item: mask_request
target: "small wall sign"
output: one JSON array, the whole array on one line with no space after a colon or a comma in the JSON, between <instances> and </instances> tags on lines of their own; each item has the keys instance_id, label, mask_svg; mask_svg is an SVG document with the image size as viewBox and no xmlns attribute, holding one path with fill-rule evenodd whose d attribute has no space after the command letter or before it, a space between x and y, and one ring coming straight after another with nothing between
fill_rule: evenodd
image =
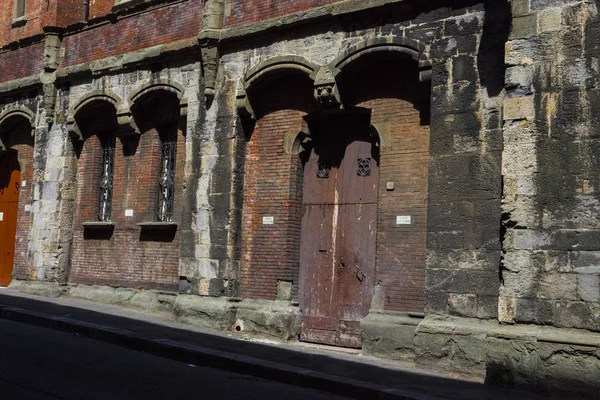
<instances>
[{"instance_id":1,"label":"small wall sign","mask_svg":"<svg viewBox=\"0 0 600 400\"><path fill-rule=\"evenodd\" d=\"M273 225L274 223L274 217L270 216L266 217L263 217L263 225Z\"/></svg>"},{"instance_id":2,"label":"small wall sign","mask_svg":"<svg viewBox=\"0 0 600 400\"><path fill-rule=\"evenodd\" d=\"M26 212L30 212L32 207L31 204L28 204L24 206L24 211Z\"/></svg>"},{"instance_id":3,"label":"small wall sign","mask_svg":"<svg viewBox=\"0 0 600 400\"><path fill-rule=\"evenodd\" d=\"M133 217L134 213L133 214L133 209L126 209L125 212L125 216L128 217Z\"/></svg>"},{"instance_id":4,"label":"small wall sign","mask_svg":"<svg viewBox=\"0 0 600 400\"><path fill-rule=\"evenodd\" d=\"M26 182L24 179L21 183L21 187L26 187Z\"/></svg>"},{"instance_id":5,"label":"small wall sign","mask_svg":"<svg viewBox=\"0 0 600 400\"><path fill-rule=\"evenodd\" d=\"M412 223L412 217L410 216L397 216L396 219L396 225L411 225Z\"/></svg>"}]
</instances>

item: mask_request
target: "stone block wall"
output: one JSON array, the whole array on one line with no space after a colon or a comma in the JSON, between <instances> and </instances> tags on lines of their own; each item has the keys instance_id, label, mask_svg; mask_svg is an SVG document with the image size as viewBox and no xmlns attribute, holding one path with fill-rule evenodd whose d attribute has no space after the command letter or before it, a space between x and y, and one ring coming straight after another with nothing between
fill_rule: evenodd
<instances>
[{"instance_id":1,"label":"stone block wall","mask_svg":"<svg viewBox=\"0 0 600 400\"><path fill-rule=\"evenodd\" d=\"M600 297L600 271L598 267L600 251L598 210L600 206L598 169L600 160L596 117L598 105L598 25L597 6L588 2L574 1L553 2L543 1L520 1L513 4L513 24L510 39L506 46L507 62L504 132L505 159L503 163L503 174L505 178L503 203L505 235L499 321L510 323L531 323L600 331L597 315Z\"/></svg>"},{"instance_id":2,"label":"stone block wall","mask_svg":"<svg viewBox=\"0 0 600 400\"><path fill-rule=\"evenodd\" d=\"M426 312L432 314L450 314L481 318L495 318L497 314L497 301L500 284L499 269L501 251L500 222L502 191L502 136L501 123L503 90L503 47L507 36L510 15L506 5L501 2L487 2L468 15L444 22L444 35L432 40L431 55L433 60L429 190L428 219L428 244Z\"/></svg>"}]
</instances>

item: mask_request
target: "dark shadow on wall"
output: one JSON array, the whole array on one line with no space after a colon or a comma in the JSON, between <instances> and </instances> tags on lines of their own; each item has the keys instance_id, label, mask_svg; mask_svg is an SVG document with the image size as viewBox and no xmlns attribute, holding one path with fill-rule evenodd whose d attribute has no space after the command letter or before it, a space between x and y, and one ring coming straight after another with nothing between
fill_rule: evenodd
<instances>
[{"instance_id":1,"label":"dark shadow on wall","mask_svg":"<svg viewBox=\"0 0 600 400\"><path fill-rule=\"evenodd\" d=\"M505 74L505 45L509 38L511 26L511 15L510 6L508 2L504 0L487 0L485 3L485 15L483 29L479 49L477 56L477 65L479 73L481 85L486 89L489 97L495 97L499 95L504 88Z\"/></svg>"}]
</instances>

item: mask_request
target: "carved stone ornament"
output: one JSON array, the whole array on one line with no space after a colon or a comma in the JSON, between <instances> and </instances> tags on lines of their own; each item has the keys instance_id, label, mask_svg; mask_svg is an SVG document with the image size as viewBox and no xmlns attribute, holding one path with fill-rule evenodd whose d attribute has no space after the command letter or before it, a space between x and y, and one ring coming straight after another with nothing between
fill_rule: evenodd
<instances>
[{"instance_id":1,"label":"carved stone ornament","mask_svg":"<svg viewBox=\"0 0 600 400\"><path fill-rule=\"evenodd\" d=\"M336 107L340 104L336 95L336 88L335 84L325 84L327 85L315 86L315 98L318 104L325 107Z\"/></svg>"}]
</instances>

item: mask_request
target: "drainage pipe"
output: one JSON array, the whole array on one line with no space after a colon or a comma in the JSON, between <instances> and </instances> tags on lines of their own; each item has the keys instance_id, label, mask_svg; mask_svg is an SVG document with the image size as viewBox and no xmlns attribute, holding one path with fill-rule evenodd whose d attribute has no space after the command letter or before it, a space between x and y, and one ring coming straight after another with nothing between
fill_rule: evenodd
<instances>
[{"instance_id":1,"label":"drainage pipe","mask_svg":"<svg viewBox=\"0 0 600 400\"><path fill-rule=\"evenodd\" d=\"M89 0L83 0L83 22L87 22L89 17Z\"/></svg>"}]
</instances>

